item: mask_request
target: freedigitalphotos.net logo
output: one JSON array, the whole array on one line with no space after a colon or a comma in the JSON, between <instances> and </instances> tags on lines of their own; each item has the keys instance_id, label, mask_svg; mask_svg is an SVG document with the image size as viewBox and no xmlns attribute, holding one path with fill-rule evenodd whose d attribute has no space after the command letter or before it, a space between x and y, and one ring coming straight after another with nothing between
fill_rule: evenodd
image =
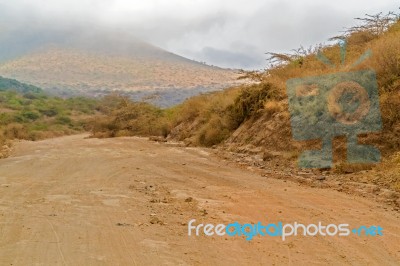
<instances>
[{"instance_id":1,"label":"freedigitalphotos.net logo","mask_svg":"<svg viewBox=\"0 0 400 266\"><path fill-rule=\"evenodd\" d=\"M378 87L375 70L363 70L352 72L339 72L331 74L313 77L291 79L287 81L287 90L293 138L298 141L322 139L322 150L309 150L302 153L299 158L299 168L331 168L333 161L332 139L337 136L347 136L347 162L352 163L376 163L380 161L380 151L372 146L358 144L357 135L381 131L382 125L379 103ZM340 43L342 64L344 64L346 52L346 42ZM353 66L358 65L367 58L371 56L371 52L367 51ZM327 58L318 53L318 58L326 64L334 67Z\"/></svg>"},{"instance_id":2,"label":"freedigitalphotos.net logo","mask_svg":"<svg viewBox=\"0 0 400 266\"><path fill-rule=\"evenodd\" d=\"M354 227L351 229L350 225L346 223L340 224L330 224L324 225L321 221L315 224L289 223L285 223L281 222L264 224L261 222L254 224L249 223L243 224L236 222L226 224L205 224L201 223L197 224L195 219L191 219L188 224L188 236L198 236L202 235L207 236L217 236L244 237L248 242L257 236L266 237L280 237L283 242L289 237L294 236L317 236L328 237L339 236L344 237L349 236L352 234L356 236L370 236L374 237L383 235L383 228L375 225Z\"/></svg>"}]
</instances>

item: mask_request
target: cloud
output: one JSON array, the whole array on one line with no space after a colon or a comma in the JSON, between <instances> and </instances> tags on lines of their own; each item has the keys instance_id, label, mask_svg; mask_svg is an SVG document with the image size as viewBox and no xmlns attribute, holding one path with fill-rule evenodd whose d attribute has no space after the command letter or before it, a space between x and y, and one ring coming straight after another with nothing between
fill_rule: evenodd
<instances>
[{"instance_id":1,"label":"cloud","mask_svg":"<svg viewBox=\"0 0 400 266\"><path fill-rule=\"evenodd\" d=\"M391 0L343 0L329 1L301 0L297 1L279 0L192 0L149 0L145 1L119 0L110 1L106 0L16 0L10 1L0 0L0 34L20 30L36 32L42 31L61 32L86 29L84 31L109 30L118 30L123 31L163 48L184 56L211 64L227 67L258 68L265 67L265 53L269 51L286 52L301 45L307 46L323 42L343 29L354 24L353 18L369 13L373 14L382 11L396 10L399 5Z\"/></svg>"},{"instance_id":2,"label":"cloud","mask_svg":"<svg viewBox=\"0 0 400 266\"><path fill-rule=\"evenodd\" d=\"M250 51L246 53L236 52L231 51L227 50L216 49L211 47L204 47L198 56L204 58L205 62L215 62L215 64L222 67L231 68L252 68L256 65L262 65L262 59L256 55L252 55Z\"/></svg>"}]
</instances>

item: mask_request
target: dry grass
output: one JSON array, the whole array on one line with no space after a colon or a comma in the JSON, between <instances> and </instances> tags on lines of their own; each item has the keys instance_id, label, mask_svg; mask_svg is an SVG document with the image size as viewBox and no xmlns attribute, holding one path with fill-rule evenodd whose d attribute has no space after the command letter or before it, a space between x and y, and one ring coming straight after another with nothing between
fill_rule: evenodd
<instances>
[{"instance_id":1,"label":"dry grass","mask_svg":"<svg viewBox=\"0 0 400 266\"><path fill-rule=\"evenodd\" d=\"M355 32L347 37L348 47L347 45L346 63L341 68L340 49L338 45L324 47L320 50L337 68L331 68L321 63L317 58L315 52L296 59L285 64L279 65L265 72L261 79L263 84L271 84L277 89L280 94L285 95L286 85L286 81L291 78L315 76L343 71L354 71L362 69L372 69L376 71L378 80L380 99L380 104L383 122L383 129L382 134L364 137L363 141L367 143L378 145L384 154L388 156L394 152L398 151L400 147L400 52L400 22L399 22L390 27L388 31L379 36L373 35L367 31ZM287 107L285 101L278 101L267 98L263 108L258 111L271 118L277 114L284 113ZM351 67L368 48L372 50L373 56L354 68ZM283 125L289 125L288 121L282 121L282 127L277 126L276 132L273 134L283 135L282 130L287 130ZM284 139L281 141L294 142L290 139ZM252 124L246 123L246 127L250 128ZM285 119L289 119L289 117L281 115ZM243 134L246 134L246 130L242 130ZM255 135L251 139L258 139ZM264 131L260 127L260 132Z\"/></svg>"},{"instance_id":2,"label":"dry grass","mask_svg":"<svg viewBox=\"0 0 400 266\"><path fill-rule=\"evenodd\" d=\"M166 112L171 112L171 120L173 128L170 134L170 137L181 140L184 140L187 144L192 145L212 146L219 143L224 140L229 136L233 129L232 117L229 112L228 109L234 102L240 92L240 88L233 88L231 89L210 94L200 95L187 100L182 104Z\"/></svg>"},{"instance_id":3,"label":"dry grass","mask_svg":"<svg viewBox=\"0 0 400 266\"><path fill-rule=\"evenodd\" d=\"M374 69L377 74L383 123L383 132L379 134L373 134L362 137L360 142L376 145L380 148L384 156L388 158L400 148L400 51L400 21L379 36L366 31L357 31L346 37L348 44L345 64L341 66L340 49L338 45L323 47L319 49L336 67L330 68L319 61L316 56L317 50L311 50L303 55L285 64L279 65L262 73L248 73L249 77L257 78L257 83L251 85L234 88L220 92L193 97L176 107L161 111L142 105L142 111L137 109L137 104L125 106L108 113L103 117L97 120L93 135L114 136L135 134L144 135L164 135L169 134L170 138L183 140L189 145L198 145L211 146L222 142L231 137L234 131L235 137L228 140L239 144L251 144L279 151L307 149L307 144L295 142L291 139L288 105L286 98L286 81L291 78L315 76L344 71L354 71L362 69ZM373 51L373 56L354 68L352 66L368 48ZM337 168L347 167L344 162L345 156L338 156ZM335 153L343 153L344 142L336 148Z\"/></svg>"}]
</instances>

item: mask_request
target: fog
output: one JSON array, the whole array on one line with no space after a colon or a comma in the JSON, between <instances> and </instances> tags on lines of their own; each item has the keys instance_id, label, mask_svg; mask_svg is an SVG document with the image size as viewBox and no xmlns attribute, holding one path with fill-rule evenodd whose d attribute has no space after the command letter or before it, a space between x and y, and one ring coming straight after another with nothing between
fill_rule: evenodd
<instances>
[{"instance_id":1,"label":"fog","mask_svg":"<svg viewBox=\"0 0 400 266\"><path fill-rule=\"evenodd\" d=\"M313 44L326 42L328 38L336 35L356 23L354 17L361 17L365 14L375 14L379 12L397 11L399 6L397 1L348 0L324 1L299 0L290 2L286 0L248 0L244 1L210 0L149 0L145 1L119 0L51 0L18 0L8 1L0 0L0 41L7 41L9 46L4 46L10 57L18 46L21 51L28 50L32 42L42 43L48 38L68 38L68 33L103 30L125 32L127 36L134 37L188 58L223 67L253 69L261 69L266 67L266 52L287 52L302 45L307 47ZM19 36L28 36L20 40Z\"/></svg>"}]
</instances>

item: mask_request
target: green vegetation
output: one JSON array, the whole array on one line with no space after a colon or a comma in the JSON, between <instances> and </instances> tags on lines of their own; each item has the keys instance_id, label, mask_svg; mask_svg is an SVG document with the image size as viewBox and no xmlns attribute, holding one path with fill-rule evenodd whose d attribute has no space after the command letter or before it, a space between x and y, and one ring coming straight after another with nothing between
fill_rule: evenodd
<instances>
[{"instance_id":1,"label":"green vegetation","mask_svg":"<svg viewBox=\"0 0 400 266\"><path fill-rule=\"evenodd\" d=\"M96 100L81 98L62 99L57 97L52 97L48 96L39 88L8 79L0 78L0 144L4 144L5 141L11 139L23 139L34 140L74 133L85 130L88 117L95 114L98 104Z\"/></svg>"},{"instance_id":2,"label":"green vegetation","mask_svg":"<svg viewBox=\"0 0 400 266\"><path fill-rule=\"evenodd\" d=\"M39 88L32 85L25 84L13 79L9 79L1 77L0 78L0 91L6 91L11 90L22 93L40 93L44 92Z\"/></svg>"}]
</instances>

